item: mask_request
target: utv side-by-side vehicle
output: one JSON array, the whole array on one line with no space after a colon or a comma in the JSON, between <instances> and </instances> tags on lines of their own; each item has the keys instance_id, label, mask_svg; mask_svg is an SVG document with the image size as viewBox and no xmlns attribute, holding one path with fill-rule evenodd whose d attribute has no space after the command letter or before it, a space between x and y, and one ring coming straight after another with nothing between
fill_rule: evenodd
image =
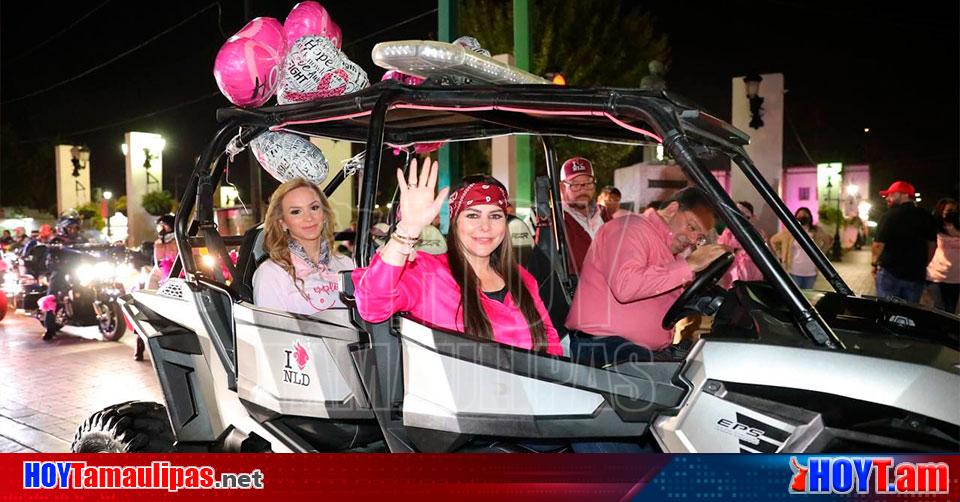
<instances>
[{"instance_id":1,"label":"utv side-by-side vehicle","mask_svg":"<svg viewBox=\"0 0 960 502\"><path fill-rule=\"evenodd\" d=\"M960 450L960 318L889 298L856 296L756 169L744 151L749 136L665 91L537 85L407 85L387 80L354 94L306 103L247 110L228 107L217 113L221 128L200 157L175 220L180 259L169 279L158 291L140 291L121 298L123 311L147 346L163 391L164 403L128 402L97 412L79 428L73 451L388 452L562 451L572 442L644 441L665 452L955 452ZM735 282L728 291L715 286L732 259L724 255L696 277L662 321L666 328L691 312L712 316L711 330L675 358L620 362L600 367L434 329L401 313L378 325L362 319L353 305L351 275L341 274L341 292L349 308L305 316L258 307L252 299L252 272L265 259L260 226L241 236L221 236L214 221L213 198L232 153L268 129L366 145L361 167L339 171L324 187L329 196L351 175L359 185L355 262L367 266L375 250L371 237L372 215L381 178L394 176L380 165L391 150L420 144L482 140L507 135L528 135L543 149L546 175L537 185L537 214L546 224L535 247L518 251L540 283L540 295L561 327L577 280L569 272L559 193L555 138L639 145L661 144L690 180L709 194L719 215L763 273L765 281ZM706 166L720 158L732 161L813 260L834 291L800 291ZM202 247L224 265L205 269L198 257ZM228 257L229 247L241 249L235 266Z\"/></svg>"}]
</instances>

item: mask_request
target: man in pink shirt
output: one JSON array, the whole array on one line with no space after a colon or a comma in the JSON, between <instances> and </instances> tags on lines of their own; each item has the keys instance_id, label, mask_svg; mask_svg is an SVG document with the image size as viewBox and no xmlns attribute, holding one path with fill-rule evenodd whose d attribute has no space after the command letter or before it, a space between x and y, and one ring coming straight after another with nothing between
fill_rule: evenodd
<instances>
[{"instance_id":1,"label":"man in pink shirt","mask_svg":"<svg viewBox=\"0 0 960 502\"><path fill-rule=\"evenodd\" d=\"M702 270L727 250L721 245L704 245L706 233L714 226L715 218L713 209L705 193L698 188L688 188L677 193L656 211L641 215L631 214L611 220L600 229L587 253L566 325L571 331L571 349L577 361L596 364L599 357L609 364L635 353L641 357L670 345L673 333L660 327L663 316L680 294L683 286L692 280L694 273ZM687 258L678 258L682 252L699 245Z\"/></svg>"}]
</instances>

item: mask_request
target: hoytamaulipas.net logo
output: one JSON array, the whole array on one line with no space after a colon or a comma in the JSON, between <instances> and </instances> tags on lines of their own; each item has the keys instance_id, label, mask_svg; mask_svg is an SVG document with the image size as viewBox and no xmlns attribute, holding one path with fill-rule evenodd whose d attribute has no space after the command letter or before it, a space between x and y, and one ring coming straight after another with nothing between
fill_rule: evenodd
<instances>
[{"instance_id":1,"label":"hoytamaulipas.net logo","mask_svg":"<svg viewBox=\"0 0 960 502\"><path fill-rule=\"evenodd\" d=\"M155 461L148 465L126 465L122 466L88 465L84 462L74 461L24 461L23 466L24 471L23 484L24 489L158 489L173 492L186 489L264 489L264 474L258 469L244 473L218 473L212 466L178 466L165 461Z\"/></svg>"}]
</instances>

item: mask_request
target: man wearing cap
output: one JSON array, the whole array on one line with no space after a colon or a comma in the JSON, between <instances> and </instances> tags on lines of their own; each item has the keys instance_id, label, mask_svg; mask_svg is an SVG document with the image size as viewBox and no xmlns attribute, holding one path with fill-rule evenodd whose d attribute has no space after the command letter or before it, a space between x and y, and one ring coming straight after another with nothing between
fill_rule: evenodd
<instances>
[{"instance_id":1,"label":"man wearing cap","mask_svg":"<svg viewBox=\"0 0 960 502\"><path fill-rule=\"evenodd\" d=\"M564 228L570 254L570 265L574 274L579 274L582 268L584 258L596 233L604 222L600 209L594 202L595 188L596 188L594 172L591 162L587 159L582 157L575 157L565 161L562 166L560 177L560 190L564 215Z\"/></svg>"},{"instance_id":2,"label":"man wearing cap","mask_svg":"<svg viewBox=\"0 0 960 502\"><path fill-rule=\"evenodd\" d=\"M566 323L571 330L571 351L573 359L582 363L600 365L622 360L632 354L644 356L669 346L673 338L672 332L661 327L661 320L669 308L681 294L683 286L691 281L695 272L701 271L727 250L723 245L705 244L707 232L716 224L714 210L706 194L698 188L692 187L678 192L658 210L641 215L631 214L611 220L600 229L589 249ZM693 252L684 257L686 251L692 248Z\"/></svg>"},{"instance_id":3,"label":"man wearing cap","mask_svg":"<svg viewBox=\"0 0 960 502\"><path fill-rule=\"evenodd\" d=\"M885 199L889 208L879 222L875 239L872 248L872 263L878 297L897 297L917 304L922 296L926 277L926 267L934 255L936 248L936 226L932 216L915 205L913 199L916 192L912 184L904 181L896 181L886 190L879 192Z\"/></svg>"}]
</instances>

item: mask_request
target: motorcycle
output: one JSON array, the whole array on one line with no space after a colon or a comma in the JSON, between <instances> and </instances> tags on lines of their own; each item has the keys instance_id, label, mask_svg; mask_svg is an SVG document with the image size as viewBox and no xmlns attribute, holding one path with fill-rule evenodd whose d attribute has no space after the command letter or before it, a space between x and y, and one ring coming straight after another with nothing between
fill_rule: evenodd
<instances>
[{"instance_id":1,"label":"motorcycle","mask_svg":"<svg viewBox=\"0 0 960 502\"><path fill-rule=\"evenodd\" d=\"M62 278L50 279L60 283L55 293L41 299L37 318L43 324L45 319L54 325L45 325L49 331L57 331L66 325L87 326L96 325L105 341L117 341L126 333L127 325L116 301L119 297L143 287L146 278L142 270L142 255L122 248L100 245L51 248L51 267L56 275L63 274ZM47 311L54 314L48 318Z\"/></svg>"}]
</instances>

